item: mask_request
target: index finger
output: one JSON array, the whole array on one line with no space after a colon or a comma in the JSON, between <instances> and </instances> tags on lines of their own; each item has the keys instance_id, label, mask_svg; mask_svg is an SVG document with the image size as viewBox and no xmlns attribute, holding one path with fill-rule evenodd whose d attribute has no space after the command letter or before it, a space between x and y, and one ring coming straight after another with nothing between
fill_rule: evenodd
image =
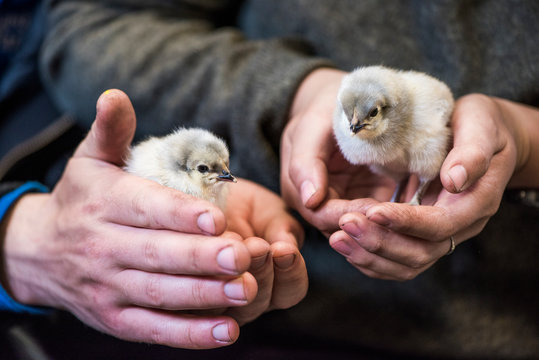
<instances>
[{"instance_id":1,"label":"index finger","mask_svg":"<svg viewBox=\"0 0 539 360\"><path fill-rule=\"evenodd\" d=\"M225 216L219 208L209 202L161 185L155 182L125 173L118 169L118 180L110 188L107 196L109 201L103 209L104 213L104 220L122 225L153 229L166 229L181 232L215 235L223 233L226 228Z\"/></svg>"},{"instance_id":2,"label":"index finger","mask_svg":"<svg viewBox=\"0 0 539 360\"><path fill-rule=\"evenodd\" d=\"M465 230L485 217L480 215L481 211L471 198L462 198L453 204L453 208L442 206L413 206L408 204L396 203L382 203L369 209L366 214L368 219L378 224L400 233L418 238L435 241L443 241L456 234Z\"/></svg>"},{"instance_id":3,"label":"index finger","mask_svg":"<svg viewBox=\"0 0 539 360\"><path fill-rule=\"evenodd\" d=\"M323 203L320 207L313 211L306 209L301 212L302 216L320 231L329 234L340 229L339 224L339 220L341 216L347 213L356 212L365 214L371 207L379 203L375 199L369 198L365 198L350 200L339 199L337 194L332 194L330 190L330 199Z\"/></svg>"}]
</instances>

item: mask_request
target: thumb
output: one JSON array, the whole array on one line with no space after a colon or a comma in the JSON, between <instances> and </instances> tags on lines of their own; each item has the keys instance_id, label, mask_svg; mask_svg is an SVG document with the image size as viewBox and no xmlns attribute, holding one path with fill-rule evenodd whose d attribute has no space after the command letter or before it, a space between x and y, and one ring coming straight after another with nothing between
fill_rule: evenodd
<instances>
[{"instance_id":1,"label":"thumb","mask_svg":"<svg viewBox=\"0 0 539 360\"><path fill-rule=\"evenodd\" d=\"M440 173L441 182L446 190L453 193L458 193L467 189L486 173L490 165L492 157L504 147L496 128L492 113L488 110L490 104L485 96L468 95L458 100L452 118L452 123L454 142L453 148L449 153L442 166Z\"/></svg>"},{"instance_id":2,"label":"thumb","mask_svg":"<svg viewBox=\"0 0 539 360\"><path fill-rule=\"evenodd\" d=\"M119 166L123 165L125 156L133 139L136 126L136 118L134 109L127 95L119 90L114 89L105 91L99 98L96 107L96 117L88 134L78 147L73 157L88 157L108 162Z\"/></svg>"},{"instance_id":3,"label":"thumb","mask_svg":"<svg viewBox=\"0 0 539 360\"><path fill-rule=\"evenodd\" d=\"M317 158L313 159L306 157L297 157L291 160L290 173L290 177L293 183L300 195L303 205L309 209L314 209L320 205L325 198L327 194L328 181L327 176L327 169L325 163L321 160Z\"/></svg>"},{"instance_id":4,"label":"thumb","mask_svg":"<svg viewBox=\"0 0 539 360\"><path fill-rule=\"evenodd\" d=\"M456 147L451 150L443 164L440 174L441 181L445 189L452 193L459 193L467 189L477 180L485 174L489 166L491 157L484 153L476 146L464 146Z\"/></svg>"},{"instance_id":5,"label":"thumb","mask_svg":"<svg viewBox=\"0 0 539 360\"><path fill-rule=\"evenodd\" d=\"M328 188L328 172L327 163L330 156L332 147L336 146L330 127L329 130L322 126L312 128L307 134L299 129L304 125L296 123L287 125L283 138L281 151L281 155L284 160L282 164L282 172L287 175L284 180L289 183L282 187L283 194L286 198L291 193L301 201L301 205L309 209L314 209L320 205L327 196ZM314 120L312 121L318 123L323 123L323 120L319 121ZM304 117L308 120L316 117Z\"/></svg>"}]
</instances>

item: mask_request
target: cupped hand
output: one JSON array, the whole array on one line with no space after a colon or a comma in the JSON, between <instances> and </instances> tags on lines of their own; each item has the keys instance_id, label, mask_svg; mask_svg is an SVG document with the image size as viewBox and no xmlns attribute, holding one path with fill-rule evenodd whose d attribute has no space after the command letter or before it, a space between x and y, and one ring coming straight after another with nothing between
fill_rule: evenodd
<instances>
[{"instance_id":1,"label":"cupped hand","mask_svg":"<svg viewBox=\"0 0 539 360\"><path fill-rule=\"evenodd\" d=\"M298 211L304 218L327 236L339 229L339 219L343 214L354 211L363 212L373 204L390 198L395 185L391 180L371 173L367 167L350 165L341 154L333 134L332 119L336 104L337 95L344 72L330 69L319 69L310 74L301 85L297 93L292 107L290 120L283 133L281 144L281 193L287 204Z\"/></svg>"},{"instance_id":2,"label":"cupped hand","mask_svg":"<svg viewBox=\"0 0 539 360\"><path fill-rule=\"evenodd\" d=\"M223 233L228 225L221 210L209 203L126 173L120 168L134 132L135 115L129 99L121 91L113 90L101 95L97 107L97 116L91 130L69 162L61 179L51 194L31 194L23 197L10 214L5 239L5 256L7 287L15 299L25 304L46 306L68 310L84 322L99 330L126 340L156 343L185 348L212 348L232 344L239 335L238 323L230 315L194 315L190 310L244 306L256 299L258 289L255 277L246 271L252 266L248 243Z\"/></svg>"},{"instance_id":3,"label":"cupped hand","mask_svg":"<svg viewBox=\"0 0 539 360\"><path fill-rule=\"evenodd\" d=\"M228 221L228 229L246 238L245 243L251 254L251 264L249 271L257 280L258 292L254 301L246 306L231 308L224 313L233 317L241 324L251 321L263 313L275 309L282 309L291 307L303 299L306 294L308 286L307 273L304 260L299 250L303 241L304 234L301 226L288 212L286 206L280 197L263 187L244 179L239 179L238 183L230 185L230 192L225 213Z\"/></svg>"},{"instance_id":4,"label":"cupped hand","mask_svg":"<svg viewBox=\"0 0 539 360\"><path fill-rule=\"evenodd\" d=\"M346 214L339 221L342 230L333 234L330 239L331 246L346 257L348 261L365 274L374 278L405 280L412 279L431 266L441 257L448 253L451 246L450 236L458 244L478 234L498 209L503 193L516 170L524 167L530 152L526 144L530 143L524 128L514 115L514 106L505 101L473 93L457 100L451 122L454 138L453 146L441 168L440 182L432 184L422 206L393 203L382 203L371 206L366 211Z\"/></svg>"}]
</instances>

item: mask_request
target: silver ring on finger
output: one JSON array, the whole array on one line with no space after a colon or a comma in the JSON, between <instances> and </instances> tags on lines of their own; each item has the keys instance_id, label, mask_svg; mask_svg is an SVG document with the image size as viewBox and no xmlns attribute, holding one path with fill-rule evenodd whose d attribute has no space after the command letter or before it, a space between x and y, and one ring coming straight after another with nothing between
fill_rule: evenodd
<instances>
[{"instance_id":1,"label":"silver ring on finger","mask_svg":"<svg viewBox=\"0 0 539 360\"><path fill-rule=\"evenodd\" d=\"M448 251L445 255L446 256L447 256L453 253L456 247L455 240L454 241L454 236L450 236L449 241L450 239L450 247Z\"/></svg>"}]
</instances>

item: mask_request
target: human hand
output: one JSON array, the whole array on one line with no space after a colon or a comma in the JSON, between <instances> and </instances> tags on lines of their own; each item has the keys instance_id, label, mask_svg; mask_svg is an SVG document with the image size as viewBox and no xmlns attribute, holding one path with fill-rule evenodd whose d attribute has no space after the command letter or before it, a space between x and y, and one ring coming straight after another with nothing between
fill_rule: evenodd
<instances>
[{"instance_id":1,"label":"human hand","mask_svg":"<svg viewBox=\"0 0 539 360\"><path fill-rule=\"evenodd\" d=\"M228 221L228 230L235 232L245 238L245 242L251 254L251 265L248 271L256 278L258 286L258 292L254 301L246 306L227 309L225 314L233 317L241 324L251 321L263 313L271 310L288 308L298 303L306 294L308 286L307 273L304 260L299 250L304 236L302 227L287 211L285 204L277 195L259 185L244 179L238 179L238 183L231 185L225 213Z\"/></svg>"},{"instance_id":2,"label":"human hand","mask_svg":"<svg viewBox=\"0 0 539 360\"><path fill-rule=\"evenodd\" d=\"M98 102L96 119L88 135L69 162L61 179L51 194L31 194L23 197L9 214L5 236L6 286L16 300L24 304L46 306L68 310L84 322L96 329L126 340L156 343L182 348L212 348L232 344L240 334L238 324L232 317L223 315L194 315L191 310L243 306L253 301L257 293L257 281L247 270L251 265L249 248L244 242L223 234L227 226L224 215L218 208L207 202L126 173L120 168L134 132L135 114L126 94L113 90L102 95Z\"/></svg>"},{"instance_id":3,"label":"human hand","mask_svg":"<svg viewBox=\"0 0 539 360\"><path fill-rule=\"evenodd\" d=\"M512 177L514 183L530 182L530 174L535 174L536 184L538 175L537 165L530 161L531 154L537 158L537 153L530 150L529 146L539 139L536 125L532 128L530 118L539 119L537 110L520 108L515 104L502 100L475 94L462 97L457 101L452 118L454 144L441 168L440 183L431 185L423 203L430 206L411 206L406 204L390 203L375 204L363 212L350 213L341 217L340 224L343 230L333 234L330 239L331 246L346 257L348 261L365 274L374 278L405 280L412 279L431 266L450 249L450 236L458 244L478 234L498 208L504 191ZM522 169L526 170L527 180L523 180ZM535 140L530 141L529 134L535 134ZM535 171L527 169L534 166Z\"/></svg>"},{"instance_id":4,"label":"human hand","mask_svg":"<svg viewBox=\"0 0 539 360\"><path fill-rule=\"evenodd\" d=\"M281 193L288 205L296 209L303 217L327 236L339 229L339 218L344 214L350 212L363 212L377 200L384 201L389 200L396 184L391 180L374 174L366 166L353 166L344 159L339 149L333 134L332 120L335 109L338 90L345 72L328 69L319 69L310 74L301 85L297 93L292 107L290 120L283 133L281 144Z\"/></svg>"}]
</instances>

